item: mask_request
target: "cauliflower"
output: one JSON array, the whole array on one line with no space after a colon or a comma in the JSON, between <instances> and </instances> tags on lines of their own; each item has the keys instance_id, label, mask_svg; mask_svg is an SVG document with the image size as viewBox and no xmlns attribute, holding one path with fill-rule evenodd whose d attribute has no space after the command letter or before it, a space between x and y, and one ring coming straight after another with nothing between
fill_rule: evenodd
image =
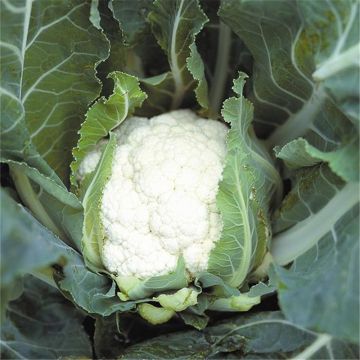
<instances>
[{"instance_id":1,"label":"cauliflower","mask_svg":"<svg viewBox=\"0 0 360 360\"><path fill-rule=\"evenodd\" d=\"M101 207L101 218L105 233L105 238L101 254L104 266L111 272L121 276L133 276L140 279L167 274L175 270L179 257L183 257L188 271L192 274L196 274L207 269L209 254L222 232L222 221L216 205L216 197L225 161L227 126L215 120L202 119L189 110L176 110L150 119L135 117L130 118L116 129L117 145L112 166L112 174L105 186ZM97 147L85 157L79 172L80 178L94 169L100 157L101 149Z\"/></svg>"}]
</instances>

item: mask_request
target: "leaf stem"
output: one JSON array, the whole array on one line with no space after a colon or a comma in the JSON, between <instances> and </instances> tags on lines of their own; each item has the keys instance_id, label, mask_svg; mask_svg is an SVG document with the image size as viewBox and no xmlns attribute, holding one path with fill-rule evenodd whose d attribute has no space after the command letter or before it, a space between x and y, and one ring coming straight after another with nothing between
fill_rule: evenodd
<instances>
[{"instance_id":1,"label":"leaf stem","mask_svg":"<svg viewBox=\"0 0 360 360\"><path fill-rule=\"evenodd\" d=\"M224 94L227 77L227 72L231 46L231 30L225 23L221 22L220 23L218 41L218 45L214 79L212 83L210 95L210 102L213 113L217 114L219 113Z\"/></svg>"},{"instance_id":2,"label":"leaf stem","mask_svg":"<svg viewBox=\"0 0 360 360\"><path fill-rule=\"evenodd\" d=\"M170 66L175 84L175 88L174 95L171 106L171 109L177 109L181 104L185 93L184 88L184 83L182 77L180 68L178 62L177 56L178 56L176 47L177 43L177 33L180 22L181 17L184 3L184 0L181 0L180 4L175 17L171 36L170 57Z\"/></svg>"},{"instance_id":3,"label":"leaf stem","mask_svg":"<svg viewBox=\"0 0 360 360\"><path fill-rule=\"evenodd\" d=\"M33 213L37 220L39 220L42 224L56 235L61 239L66 242L67 238L66 234L60 229L57 227L44 208L36 194L27 176L15 167L10 165L10 173L15 185L17 191L20 197L23 202Z\"/></svg>"},{"instance_id":4,"label":"leaf stem","mask_svg":"<svg viewBox=\"0 0 360 360\"><path fill-rule=\"evenodd\" d=\"M311 96L304 105L298 112L293 114L265 140L266 146L270 152L275 146L283 146L287 143L299 137L303 136L312 125L314 120L318 117L326 98L326 93L323 86L319 85L313 92Z\"/></svg>"},{"instance_id":5,"label":"leaf stem","mask_svg":"<svg viewBox=\"0 0 360 360\"><path fill-rule=\"evenodd\" d=\"M339 218L357 204L358 200L357 194L357 184L353 183L349 183L343 188L318 212L277 235L273 238L270 251L275 263L281 265L285 265L291 262L314 246L323 236L332 230L332 226L337 222Z\"/></svg>"},{"instance_id":6,"label":"leaf stem","mask_svg":"<svg viewBox=\"0 0 360 360\"><path fill-rule=\"evenodd\" d=\"M319 336L317 340L315 341L309 346L299 354L295 357L291 359L293 360L305 360L310 359L313 355L330 342L332 338L330 335L324 334Z\"/></svg>"}]
</instances>

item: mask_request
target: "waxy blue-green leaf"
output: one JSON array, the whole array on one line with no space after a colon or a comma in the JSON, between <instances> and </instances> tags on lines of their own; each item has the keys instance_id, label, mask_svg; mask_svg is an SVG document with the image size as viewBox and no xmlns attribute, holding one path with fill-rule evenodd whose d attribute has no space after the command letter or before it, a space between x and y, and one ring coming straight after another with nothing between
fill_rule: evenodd
<instances>
[{"instance_id":1,"label":"waxy blue-green leaf","mask_svg":"<svg viewBox=\"0 0 360 360\"><path fill-rule=\"evenodd\" d=\"M135 303L130 301L126 302L120 301L117 295L117 291L115 283L105 274L97 274L89 270L85 264L83 257L68 247L67 252L67 263L63 270L63 274L56 274L55 279L62 292L72 301L89 314L108 316L116 312L123 312L132 310L135 306Z\"/></svg>"},{"instance_id":2,"label":"waxy blue-green leaf","mask_svg":"<svg viewBox=\"0 0 360 360\"><path fill-rule=\"evenodd\" d=\"M82 233L83 215L83 208L80 202L75 195L69 192L64 185L59 184L51 178L47 177L34 168L29 167L26 163L19 163L12 161L6 161L10 167L10 172L19 196L26 206L31 210L33 214L45 227L71 246L80 249Z\"/></svg>"},{"instance_id":3,"label":"waxy blue-green leaf","mask_svg":"<svg viewBox=\"0 0 360 360\"><path fill-rule=\"evenodd\" d=\"M189 276L186 269L184 260L181 256L178 261L176 269L172 272L168 274L156 276L142 280L136 278L131 276L119 276L113 277L121 291L118 296L124 300L141 300L155 293L163 293L164 291L177 290L187 286L190 280Z\"/></svg>"},{"instance_id":4,"label":"waxy blue-green leaf","mask_svg":"<svg viewBox=\"0 0 360 360\"><path fill-rule=\"evenodd\" d=\"M163 1L137 1L113 0L109 3L114 17L118 22L122 32L123 49L123 56L126 60L121 69L140 78L143 89L149 95L142 108L136 111L137 115L151 116L177 108L183 103L193 99L191 92L195 88L195 97L204 114L207 114L208 104L208 92L203 63L200 54L196 51L195 38L207 21L207 17L202 11L197 0ZM170 66L170 71L165 70Z\"/></svg>"},{"instance_id":5,"label":"waxy blue-green leaf","mask_svg":"<svg viewBox=\"0 0 360 360\"><path fill-rule=\"evenodd\" d=\"M163 335L154 338L131 346L125 350L122 359L162 359L170 357L174 359L224 359L228 358L239 359L281 359L285 358L302 359L332 359L337 358L356 359L358 355L356 347L345 344L327 335L319 335L296 326L284 318L280 312L264 312L256 314L238 316L200 331L186 331Z\"/></svg>"},{"instance_id":6,"label":"waxy blue-green leaf","mask_svg":"<svg viewBox=\"0 0 360 360\"><path fill-rule=\"evenodd\" d=\"M360 102L359 103L360 89L358 85L360 80L360 29L359 4L357 0L337 1L333 0L329 2L319 1L307 2L305 5L302 1L298 1L298 6L309 38L317 39L316 43L313 43L316 66L316 69L312 75L315 82L323 84L326 90L335 101L337 105L353 122L358 128L359 124Z\"/></svg>"},{"instance_id":7,"label":"waxy blue-green leaf","mask_svg":"<svg viewBox=\"0 0 360 360\"><path fill-rule=\"evenodd\" d=\"M274 149L276 156L284 161L286 166L291 169L295 169L303 167L309 167L321 162L328 162L329 165L333 172L337 174L344 179L347 179L351 181L359 181L359 176L358 167L351 160L354 153L358 151L359 145L359 139L354 138L352 141L342 147L341 149L327 152L318 150L317 148L311 145L304 138L298 138L288 143L281 148L276 146Z\"/></svg>"},{"instance_id":8,"label":"waxy blue-green leaf","mask_svg":"<svg viewBox=\"0 0 360 360\"><path fill-rule=\"evenodd\" d=\"M190 45L190 56L186 59L187 67L193 78L197 81L197 85L194 90L197 101L201 108L201 114L206 115L209 108L209 101L208 86L205 75L205 71L204 64L200 55L197 49L195 42ZM213 118L217 115L211 114Z\"/></svg>"},{"instance_id":9,"label":"waxy blue-green leaf","mask_svg":"<svg viewBox=\"0 0 360 360\"><path fill-rule=\"evenodd\" d=\"M171 77L171 81L161 82L155 85L153 90L155 94L159 92L166 92L169 96L165 104L161 104L168 110L177 108L189 97L189 93L195 86L197 81L196 93L200 106L207 106L207 98L205 80L202 61L195 48L195 38L208 20L206 16L201 9L197 0L177 0L173 1L161 0L156 0L148 17L152 31L157 41L167 56L170 68L165 78ZM149 93L149 101L154 102L151 93Z\"/></svg>"},{"instance_id":10,"label":"waxy blue-green leaf","mask_svg":"<svg viewBox=\"0 0 360 360\"><path fill-rule=\"evenodd\" d=\"M324 163L320 165L299 169L293 173L292 185L292 189L286 196L277 210L273 213L273 231L275 235L287 229L301 221L305 220L310 216L315 214L320 210L328 203L329 199L333 198L341 189L345 183L337 176ZM300 162L294 160L290 163L297 166ZM305 242L294 241L300 244ZM309 159L311 164L314 160ZM284 248L284 251L288 250Z\"/></svg>"},{"instance_id":11,"label":"waxy blue-green leaf","mask_svg":"<svg viewBox=\"0 0 360 360\"><path fill-rule=\"evenodd\" d=\"M147 32L150 31L149 24L146 20L146 18L151 8L153 1L151 0L138 0L134 1L122 0L111 0L109 4L111 8L114 15L114 18L118 20L121 29L123 34L123 40L126 46L133 46L142 41Z\"/></svg>"},{"instance_id":12,"label":"waxy blue-green leaf","mask_svg":"<svg viewBox=\"0 0 360 360\"><path fill-rule=\"evenodd\" d=\"M115 152L116 142L116 136L112 133L110 133L110 139L105 148L94 173L94 175L87 189L82 202L84 210L84 222L82 230L83 234L81 244L81 248L84 259L88 267L95 271L103 271L104 269L101 257L103 240L105 236L100 214L101 210L101 201L105 185L111 175L113 157Z\"/></svg>"},{"instance_id":13,"label":"waxy blue-green leaf","mask_svg":"<svg viewBox=\"0 0 360 360\"><path fill-rule=\"evenodd\" d=\"M3 1L1 8L1 49L2 67L1 105L4 116L2 123L2 149L5 157L29 162L28 158L36 155L29 153L29 142L33 143L40 155L63 180L67 184L71 157L71 149L76 144L77 133L88 105L99 95L100 85L95 76L94 66L108 56L108 46L105 38L92 25L89 20L90 6L88 2L80 0L61 1L57 0L41 1L23 0L15 2Z\"/></svg>"},{"instance_id":14,"label":"waxy blue-green leaf","mask_svg":"<svg viewBox=\"0 0 360 360\"><path fill-rule=\"evenodd\" d=\"M6 359L46 359L75 357L80 358L92 358L92 349L89 337L82 324L85 317L80 311L64 298L58 290L32 277L29 276L25 278L24 294L18 299L10 303L7 312L7 318L5 322L1 324L1 335L0 344L1 358Z\"/></svg>"},{"instance_id":15,"label":"waxy blue-green leaf","mask_svg":"<svg viewBox=\"0 0 360 360\"><path fill-rule=\"evenodd\" d=\"M5 313L7 301L17 297L22 292L21 283L21 278L26 274L50 265L57 262L62 257L62 252L53 242L56 236L36 220L33 217L23 206L17 203L1 188L0 196L1 210L1 267L1 317Z\"/></svg>"},{"instance_id":16,"label":"waxy blue-green leaf","mask_svg":"<svg viewBox=\"0 0 360 360\"><path fill-rule=\"evenodd\" d=\"M280 182L280 178L271 161L254 134L251 123L253 119L253 105L242 96L246 75L240 72L239 78L235 80L233 89L237 95L225 101L223 107L222 114L225 120L232 125L228 134L227 145L227 154L223 174L223 178L220 183L217 198L217 205L222 216L223 226L221 237L211 252L208 267L208 271L222 278L229 286L238 287L242 285L250 271L261 263L265 255L267 244L271 233L269 219L269 204Z\"/></svg>"},{"instance_id":17,"label":"waxy blue-green leaf","mask_svg":"<svg viewBox=\"0 0 360 360\"><path fill-rule=\"evenodd\" d=\"M297 324L353 342L359 341L359 324L357 320L359 316L359 259L357 255L359 251L359 206L358 185L351 183L345 183L331 172L323 163L309 169L304 168L296 172L293 187L284 200L274 219L274 230L279 233L272 240L271 253L276 264L285 265L294 261L289 270L276 265L277 284L281 309L290 320Z\"/></svg>"},{"instance_id":18,"label":"waxy blue-green leaf","mask_svg":"<svg viewBox=\"0 0 360 360\"><path fill-rule=\"evenodd\" d=\"M79 132L80 137L76 148L73 150L74 160L71 165L72 173L72 185L76 184L75 176L81 162L87 153L93 149L99 140L107 136L111 130L118 126L128 117L133 113L136 107L140 106L146 97L145 93L141 91L138 80L134 77L121 72L114 72L108 75L114 82L114 87L113 94L107 99L103 97L98 100L88 111L84 122Z\"/></svg>"},{"instance_id":19,"label":"waxy blue-green leaf","mask_svg":"<svg viewBox=\"0 0 360 360\"><path fill-rule=\"evenodd\" d=\"M101 22L101 16L99 10L99 0L91 0L90 13L89 19L93 25L95 27L99 30L102 30L100 22Z\"/></svg>"},{"instance_id":20,"label":"waxy blue-green leaf","mask_svg":"<svg viewBox=\"0 0 360 360\"><path fill-rule=\"evenodd\" d=\"M14 294L13 283L18 283L25 274L31 274L55 286L55 281L66 296L87 312L107 316L116 311L125 311L133 308L136 304L129 302L122 304L116 294L115 283L105 275L98 275L88 270L81 255L75 250L64 243L50 231L42 225L23 207L8 196L5 192L1 190L1 206L7 209L6 215L2 211L1 244L1 287L2 300L6 300L9 294ZM62 268L61 272L56 271L50 266L56 264ZM6 304L2 302L2 311L4 311Z\"/></svg>"},{"instance_id":21,"label":"waxy blue-green leaf","mask_svg":"<svg viewBox=\"0 0 360 360\"><path fill-rule=\"evenodd\" d=\"M228 24L245 43L250 50L255 60L251 98L255 107L256 130L264 136L270 135L267 140L267 147L282 146L299 137L303 137L314 147L321 152L326 153L326 160L334 171L346 181L357 181L359 172L358 129L353 118L358 106L358 90L355 84L358 74L358 65L354 66L355 59L348 54L358 48L359 40L358 24L359 8L356 0L342 1L268 1L260 0L244 1L226 0L222 2L219 14L223 21ZM349 76L339 77L343 74L353 73L353 80ZM348 163L354 170L349 172Z\"/></svg>"}]
</instances>

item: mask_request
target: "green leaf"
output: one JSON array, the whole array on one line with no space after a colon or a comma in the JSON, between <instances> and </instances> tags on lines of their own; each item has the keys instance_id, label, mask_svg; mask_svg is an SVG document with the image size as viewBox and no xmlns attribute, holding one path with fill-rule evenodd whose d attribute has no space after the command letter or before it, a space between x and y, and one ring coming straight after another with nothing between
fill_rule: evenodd
<instances>
[{"instance_id":1,"label":"green leaf","mask_svg":"<svg viewBox=\"0 0 360 360\"><path fill-rule=\"evenodd\" d=\"M194 91L195 91L196 98L198 103L201 107L202 111L202 115L206 115L209 107L208 91L208 87L205 75L205 71L204 64L194 42L190 46L190 56L186 59L187 67L193 78L197 81L197 85Z\"/></svg>"},{"instance_id":2,"label":"green leaf","mask_svg":"<svg viewBox=\"0 0 360 360\"><path fill-rule=\"evenodd\" d=\"M166 70L166 57L157 43L151 32L150 25L147 20L147 16L153 4L152 0L148 1L142 0L137 1L113 0L109 4L109 8L105 6L106 2L100 4L102 16L102 22L106 35L110 41L111 47L110 55L105 64L101 64L101 70L105 75L115 69L122 71L142 79L148 77L158 74ZM147 117L151 113L146 113Z\"/></svg>"},{"instance_id":3,"label":"green leaf","mask_svg":"<svg viewBox=\"0 0 360 360\"><path fill-rule=\"evenodd\" d=\"M199 82L196 92L196 94L202 103L206 104L205 95L205 81L202 69L202 62L198 53L195 53L195 37L201 30L208 19L201 9L197 0L178 0L174 1L160 0L156 0L148 17L153 33L159 44L167 56L170 68L170 72L165 76L171 78L171 82L160 82L154 87L155 93L159 92L172 93L171 97L171 103L164 105L167 110L179 108L184 101L188 97L188 93L194 86L194 80L191 75ZM187 67L187 59L191 55L189 69ZM149 101L154 103L151 93L149 93Z\"/></svg>"},{"instance_id":4,"label":"green leaf","mask_svg":"<svg viewBox=\"0 0 360 360\"><path fill-rule=\"evenodd\" d=\"M217 42L217 52L209 58L217 58L214 67L214 73L211 80L210 105L212 113L218 115L222 103L227 96L225 94L225 86L231 86L231 82L229 82L229 74L231 80L235 76L238 69L236 61L237 56L235 54L233 59L231 59L231 54L233 45L232 42L233 36L230 28L216 17L216 25L212 25L218 27ZM210 49L206 49L207 53ZM213 46L209 45L211 49Z\"/></svg>"},{"instance_id":5,"label":"green leaf","mask_svg":"<svg viewBox=\"0 0 360 360\"><path fill-rule=\"evenodd\" d=\"M153 305L146 303L138 305L138 309L139 315L150 323L154 325L157 325L162 324L167 322L174 316L175 312L174 310L166 309L161 307L157 307Z\"/></svg>"},{"instance_id":6,"label":"green leaf","mask_svg":"<svg viewBox=\"0 0 360 360\"><path fill-rule=\"evenodd\" d=\"M75 177L81 162L87 153L95 147L99 140L107 136L111 130L118 126L129 116L133 113L136 107L140 106L146 97L145 93L142 92L139 86L139 82L135 77L119 72L111 72L108 77L114 81L114 87L113 94L106 100L103 96L87 111L86 118L79 131L80 137L77 146L73 151L74 160L71 165L72 173L72 184L76 185Z\"/></svg>"},{"instance_id":7,"label":"green leaf","mask_svg":"<svg viewBox=\"0 0 360 360\"><path fill-rule=\"evenodd\" d=\"M7 210L1 212L1 265L0 269L1 279L1 313L4 314L7 300L13 299L20 295L22 290L20 285L22 276L29 273L57 262L62 257L62 252L53 243L55 236L49 230L45 228L37 221L33 217L25 208L18 204L1 188L0 197L1 208Z\"/></svg>"},{"instance_id":8,"label":"green leaf","mask_svg":"<svg viewBox=\"0 0 360 360\"><path fill-rule=\"evenodd\" d=\"M326 90L336 102L337 106L358 126L360 109L358 99L360 95L359 82L360 68L360 63L358 55L360 50L359 21L359 6L358 2L354 0L344 2L332 1L330 5L325 2L314 2L305 4L299 3L299 8L310 38L316 37L322 45L317 46L315 55L316 63L316 69L312 76L315 81L319 83L323 83Z\"/></svg>"},{"instance_id":9,"label":"green leaf","mask_svg":"<svg viewBox=\"0 0 360 360\"><path fill-rule=\"evenodd\" d=\"M89 19L93 25L95 27L99 30L102 30L100 22L101 22L100 14L99 9L99 0L91 0L90 14Z\"/></svg>"},{"instance_id":10,"label":"green leaf","mask_svg":"<svg viewBox=\"0 0 360 360\"><path fill-rule=\"evenodd\" d=\"M223 231L220 239L216 244L210 255L208 267L208 271L224 279L226 283L233 287L238 287L242 285L250 271L261 263L266 251L266 245L270 237L269 206L272 196L279 185L280 181L279 175L273 166L268 155L254 135L251 123L253 118L253 105L241 95L245 81L246 75L241 72L239 78L235 80L233 89L238 96L230 98L224 102L222 114L225 120L231 124L227 142L228 150L222 181L220 182L217 198L217 204L223 219Z\"/></svg>"},{"instance_id":11,"label":"green leaf","mask_svg":"<svg viewBox=\"0 0 360 360\"><path fill-rule=\"evenodd\" d=\"M88 270L81 255L76 251L57 238L54 234L44 227L24 208L9 197L5 192L1 190L1 203L7 210L6 214L2 213L1 242L2 251L1 256L1 290L2 300L10 299L19 294L19 289L15 287L23 275L30 273L56 287L54 280L65 294L80 307L90 313L95 313L106 316L116 311L125 311L135 307L134 302L121 303L117 297L115 283L106 276L96 274ZM52 269L53 264L60 266L62 270L58 272ZM5 301L2 305L2 311L5 310Z\"/></svg>"},{"instance_id":12,"label":"green leaf","mask_svg":"<svg viewBox=\"0 0 360 360\"><path fill-rule=\"evenodd\" d=\"M305 170L299 171L293 187L275 214L274 223L274 229L277 233L272 241L271 252L277 264L285 265L289 263L312 248L316 248L319 241L328 235L336 241L336 234L335 227L352 208L357 206L359 199L355 196L357 189L357 185L351 183L345 184L324 165L320 165L307 171Z\"/></svg>"},{"instance_id":13,"label":"green leaf","mask_svg":"<svg viewBox=\"0 0 360 360\"><path fill-rule=\"evenodd\" d=\"M165 275L155 276L144 280L140 280L134 277L128 276L113 276L116 282L121 291L120 298L135 300L143 299L155 293L161 293L170 290L177 290L186 287L190 280L185 265L184 259L181 256L178 261L176 269L171 273Z\"/></svg>"},{"instance_id":14,"label":"green leaf","mask_svg":"<svg viewBox=\"0 0 360 360\"><path fill-rule=\"evenodd\" d=\"M197 297L199 293L193 289L189 288L183 288L172 294L162 294L152 299L159 302L159 303L163 308L172 310L178 312L183 311L190 306L197 304Z\"/></svg>"},{"instance_id":15,"label":"green leaf","mask_svg":"<svg viewBox=\"0 0 360 360\"><path fill-rule=\"evenodd\" d=\"M272 240L271 253L276 264L285 265L294 260L292 266L288 269L275 266L280 305L287 318L297 324L353 342L357 342L359 338L359 324L357 320L359 316L359 259L357 255L359 251L359 212L358 185L350 183L345 184L324 165L319 165L308 170L298 171L296 181L292 189L285 199L275 218L275 230L280 231Z\"/></svg>"},{"instance_id":16,"label":"green leaf","mask_svg":"<svg viewBox=\"0 0 360 360\"><path fill-rule=\"evenodd\" d=\"M306 166L312 166L322 161L328 163L333 172L337 174L347 181L359 181L359 174L358 167L351 161L349 161L354 153L359 149L359 139L354 138L353 140L338 150L326 152L318 150L317 148L311 145L304 138L298 138L288 143L281 148L276 146L274 149L277 157L283 159L286 165L290 168L294 169Z\"/></svg>"},{"instance_id":17,"label":"green leaf","mask_svg":"<svg viewBox=\"0 0 360 360\"><path fill-rule=\"evenodd\" d=\"M117 358L122 351L125 346L126 338L121 334L119 326L119 317L115 314L116 315L105 317L100 317L96 318L95 326L94 341L94 347L97 358L102 359L113 359ZM131 329L131 323L129 327Z\"/></svg>"},{"instance_id":18,"label":"green leaf","mask_svg":"<svg viewBox=\"0 0 360 360\"><path fill-rule=\"evenodd\" d=\"M149 25L146 20L147 15L149 12L152 5L152 1L146 0L129 1L125 0L111 0L111 4L114 18L118 20L121 29L123 34L124 41L127 46L132 46L138 43L148 30L150 32Z\"/></svg>"},{"instance_id":19,"label":"green leaf","mask_svg":"<svg viewBox=\"0 0 360 360\"><path fill-rule=\"evenodd\" d=\"M188 312L184 312L179 313L179 315L184 322L184 323L193 327L198 330L202 330L207 326L209 321L209 317L205 315L199 315Z\"/></svg>"},{"instance_id":20,"label":"green leaf","mask_svg":"<svg viewBox=\"0 0 360 360\"><path fill-rule=\"evenodd\" d=\"M123 302L119 300L115 283L106 275L97 274L88 270L81 255L74 251L70 248L66 248L66 264L61 273L55 275L55 280L65 296L75 303L89 314L98 314L102 316L108 316L116 312L123 312L131 310L135 307L135 302Z\"/></svg>"},{"instance_id":21,"label":"green leaf","mask_svg":"<svg viewBox=\"0 0 360 360\"><path fill-rule=\"evenodd\" d=\"M82 244L82 252L86 263L92 270L97 271L104 270L101 258L102 246L104 239L104 233L100 216L101 206L101 201L105 184L111 175L112 163L116 145L116 136L110 132L110 139L106 146L101 158L98 164L93 178L85 194L83 201L84 217Z\"/></svg>"},{"instance_id":22,"label":"green leaf","mask_svg":"<svg viewBox=\"0 0 360 360\"><path fill-rule=\"evenodd\" d=\"M95 324L94 345L96 356L100 359L116 359L120 357L125 347L127 347L131 344L137 343L160 334L166 334L173 331L186 329L185 325L174 319L162 325L152 325L137 314L125 313L127 314L117 314L119 313L106 317L98 317Z\"/></svg>"},{"instance_id":23,"label":"green leaf","mask_svg":"<svg viewBox=\"0 0 360 360\"><path fill-rule=\"evenodd\" d=\"M46 227L65 242L79 249L81 241L82 234L81 230L83 222L83 208L76 196L68 191L63 184L60 185L52 179L41 174L37 169L29 167L26 163L19 163L12 161L7 161L10 167L10 172L19 195L23 202L32 212L35 217Z\"/></svg>"},{"instance_id":24,"label":"green leaf","mask_svg":"<svg viewBox=\"0 0 360 360\"><path fill-rule=\"evenodd\" d=\"M173 359L197 359L218 358L225 359L228 355L235 354L232 358L251 359L262 359L266 358L273 359L293 358L304 359L312 358L321 359L333 359L335 354L336 358L356 359L358 352L356 348L338 341L327 335L322 335L310 332L294 325L283 317L279 312L268 312L234 317L222 323L209 327L202 331L186 331L163 335L129 347L125 350L122 359L162 359L171 357Z\"/></svg>"},{"instance_id":25,"label":"green leaf","mask_svg":"<svg viewBox=\"0 0 360 360\"><path fill-rule=\"evenodd\" d=\"M2 147L8 159L28 161L30 140L40 154L64 181L68 183L69 167L71 159L71 150L76 141L77 133L88 104L99 95L100 85L95 77L95 65L107 57L108 53L106 39L91 24L89 20L90 6L88 2L77 0L63 1L56 0L42 1L21 0L12 5L7 1L2 4L1 19L2 77L1 106L5 113L2 128L4 141ZM24 120L29 133L24 127Z\"/></svg>"},{"instance_id":26,"label":"green leaf","mask_svg":"<svg viewBox=\"0 0 360 360\"><path fill-rule=\"evenodd\" d=\"M333 170L346 181L357 181L359 172L358 125L354 126L354 115L358 107L359 90L355 84L358 77L358 68L355 72L354 61L348 61L350 49L358 47L359 39L358 23L359 11L357 1L281 1L223 1L219 15L247 45L255 59L254 77L251 99L255 106L256 129L263 136L268 136L267 147L282 146L299 137L306 139L310 145L317 149Z\"/></svg>"},{"instance_id":27,"label":"green leaf","mask_svg":"<svg viewBox=\"0 0 360 360\"><path fill-rule=\"evenodd\" d=\"M242 295L227 297L229 298L220 298L210 303L208 309L216 311L245 312L249 310L254 306L260 303L260 296L256 296L252 297L245 294L240 294Z\"/></svg>"},{"instance_id":28,"label":"green leaf","mask_svg":"<svg viewBox=\"0 0 360 360\"><path fill-rule=\"evenodd\" d=\"M92 358L92 350L90 340L82 324L84 317L74 306L63 298L59 291L32 277L27 277L25 281L24 293L19 299L10 303L7 312L7 318L1 327L1 338L0 343L1 353L1 357L5 359L30 359L34 358L45 359L72 357L83 358Z\"/></svg>"}]
</instances>

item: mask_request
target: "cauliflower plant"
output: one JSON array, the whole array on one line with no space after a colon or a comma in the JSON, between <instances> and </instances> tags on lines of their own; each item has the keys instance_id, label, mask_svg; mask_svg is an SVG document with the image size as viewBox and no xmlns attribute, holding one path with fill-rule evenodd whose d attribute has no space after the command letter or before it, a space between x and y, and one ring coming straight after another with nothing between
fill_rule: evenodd
<instances>
[{"instance_id":1,"label":"cauliflower plant","mask_svg":"<svg viewBox=\"0 0 360 360\"><path fill-rule=\"evenodd\" d=\"M178 110L149 119L137 117L128 118L116 131L117 144L112 165L111 175L104 189L101 206L101 218L105 234L101 255L104 266L112 273L122 276L131 276L141 279L167 274L175 270L179 257L183 257L187 270L194 275L206 270L210 252L221 235L222 227L221 217L216 205L216 197L223 170L226 153L227 126L218 121L200 118L190 110ZM80 179L94 170L101 156L102 143L84 158L78 173Z\"/></svg>"}]
</instances>

